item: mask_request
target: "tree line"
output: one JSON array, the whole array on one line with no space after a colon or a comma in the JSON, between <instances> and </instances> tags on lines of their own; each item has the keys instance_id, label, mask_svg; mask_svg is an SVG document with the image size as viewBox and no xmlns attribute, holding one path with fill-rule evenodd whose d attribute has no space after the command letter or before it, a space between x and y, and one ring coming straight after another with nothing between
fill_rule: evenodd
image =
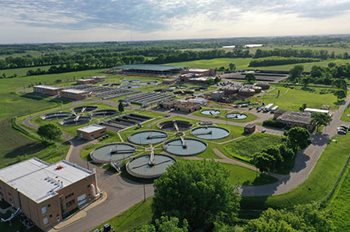
<instances>
[{"instance_id":1,"label":"tree line","mask_svg":"<svg viewBox=\"0 0 350 232\"><path fill-rule=\"evenodd\" d=\"M275 49L269 50L257 49L254 55L254 58L261 58L274 56L291 57L313 58L316 58L324 60L329 59L339 58L340 59L349 59L350 57L350 56L347 51L342 54L335 54L334 52L330 52L326 50L322 50L302 49L297 49L287 48L285 49L277 48Z\"/></svg>"},{"instance_id":2,"label":"tree line","mask_svg":"<svg viewBox=\"0 0 350 232\"><path fill-rule=\"evenodd\" d=\"M292 57L288 58L280 57L276 57L274 58L266 58L254 59L249 63L249 67L253 67L270 66L282 65L293 64L301 63L314 62L319 62L320 60L321 59L307 58L302 58Z\"/></svg>"}]
</instances>

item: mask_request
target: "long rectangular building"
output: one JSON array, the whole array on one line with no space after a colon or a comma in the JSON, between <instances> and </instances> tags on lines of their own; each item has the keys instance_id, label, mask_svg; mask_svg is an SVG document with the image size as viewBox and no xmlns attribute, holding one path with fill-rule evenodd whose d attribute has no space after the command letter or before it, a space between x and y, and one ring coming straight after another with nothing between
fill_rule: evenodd
<instances>
[{"instance_id":1,"label":"long rectangular building","mask_svg":"<svg viewBox=\"0 0 350 232\"><path fill-rule=\"evenodd\" d=\"M179 66L160 65L152 64L136 64L134 65L124 65L113 68L116 69L121 69L124 73L129 74L146 74L163 75L167 75L165 76L178 74L182 72L184 68Z\"/></svg>"},{"instance_id":2,"label":"long rectangular building","mask_svg":"<svg viewBox=\"0 0 350 232\"><path fill-rule=\"evenodd\" d=\"M39 228L45 232L60 222L76 210L88 204L99 196L95 172L86 169L64 160L54 164L49 164L36 158L33 158L7 167L0 170L0 198L6 201L13 207L18 209Z\"/></svg>"}]
</instances>

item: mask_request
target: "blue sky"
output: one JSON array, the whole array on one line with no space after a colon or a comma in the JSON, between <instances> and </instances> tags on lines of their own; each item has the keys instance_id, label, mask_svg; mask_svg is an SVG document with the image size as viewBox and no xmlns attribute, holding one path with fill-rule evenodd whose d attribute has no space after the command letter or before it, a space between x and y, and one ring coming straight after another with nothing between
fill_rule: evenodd
<instances>
[{"instance_id":1,"label":"blue sky","mask_svg":"<svg viewBox=\"0 0 350 232\"><path fill-rule=\"evenodd\" d=\"M42 42L95 41L126 40L144 40L229 37L246 36L263 36L298 35L350 33L350 0L223 0L90 0L19 0L15 1L5 0L0 0L0 28L1 32L0 43Z\"/></svg>"}]
</instances>

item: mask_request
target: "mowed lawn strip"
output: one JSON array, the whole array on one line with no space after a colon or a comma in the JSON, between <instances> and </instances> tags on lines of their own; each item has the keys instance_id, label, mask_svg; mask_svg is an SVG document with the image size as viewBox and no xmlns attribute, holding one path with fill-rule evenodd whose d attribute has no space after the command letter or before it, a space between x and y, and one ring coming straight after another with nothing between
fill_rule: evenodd
<instances>
[{"instance_id":1,"label":"mowed lawn strip","mask_svg":"<svg viewBox=\"0 0 350 232\"><path fill-rule=\"evenodd\" d=\"M282 141L282 137L268 134L259 133L255 133L255 134L237 140L230 143L228 143L223 147L226 154L232 157L234 157L249 162L254 154L261 151L265 148L271 146L280 144Z\"/></svg>"},{"instance_id":2,"label":"mowed lawn strip","mask_svg":"<svg viewBox=\"0 0 350 232\"><path fill-rule=\"evenodd\" d=\"M331 211L332 219L336 227L337 231L350 231L350 222L349 218L350 206L350 171L349 167L348 167L340 184L337 190L333 199L328 207Z\"/></svg>"}]
</instances>

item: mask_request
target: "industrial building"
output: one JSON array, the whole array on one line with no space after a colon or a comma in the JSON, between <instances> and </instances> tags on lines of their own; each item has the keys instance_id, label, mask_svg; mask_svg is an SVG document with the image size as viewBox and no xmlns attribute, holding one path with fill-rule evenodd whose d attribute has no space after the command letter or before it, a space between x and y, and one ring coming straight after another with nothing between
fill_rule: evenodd
<instances>
[{"instance_id":1,"label":"industrial building","mask_svg":"<svg viewBox=\"0 0 350 232\"><path fill-rule=\"evenodd\" d=\"M195 68L191 68L186 71L186 72L192 74L196 77L210 76L214 76L216 75L216 71L213 69L205 69Z\"/></svg>"},{"instance_id":2,"label":"industrial building","mask_svg":"<svg viewBox=\"0 0 350 232\"><path fill-rule=\"evenodd\" d=\"M174 109L174 110L186 113L190 113L201 109L201 104L196 104L198 103L191 102L184 100L177 100L173 101L164 101L160 103L159 102L159 107L165 109Z\"/></svg>"},{"instance_id":3,"label":"industrial building","mask_svg":"<svg viewBox=\"0 0 350 232\"><path fill-rule=\"evenodd\" d=\"M87 140L93 140L102 136L106 133L106 129L107 130L105 126L97 125L90 125L85 127L84 127L77 130L77 136L80 138Z\"/></svg>"},{"instance_id":4,"label":"industrial building","mask_svg":"<svg viewBox=\"0 0 350 232\"><path fill-rule=\"evenodd\" d=\"M89 94L89 93L83 90L75 89L66 89L61 91L60 96L63 98L65 98L73 100L82 100L86 98Z\"/></svg>"},{"instance_id":5,"label":"industrial building","mask_svg":"<svg viewBox=\"0 0 350 232\"><path fill-rule=\"evenodd\" d=\"M123 73L128 74L136 74L157 75L166 76L175 75L180 73L183 71L183 67L177 66L160 65L152 64L137 64L133 65L124 65L113 68L122 70Z\"/></svg>"},{"instance_id":6,"label":"industrial building","mask_svg":"<svg viewBox=\"0 0 350 232\"><path fill-rule=\"evenodd\" d=\"M41 85L37 85L33 87L33 91L36 93L52 96L55 96L59 94L62 89L63 88L53 86Z\"/></svg>"},{"instance_id":7,"label":"industrial building","mask_svg":"<svg viewBox=\"0 0 350 232\"><path fill-rule=\"evenodd\" d=\"M309 131L313 131L315 127L315 126L312 120L312 114L309 112L284 112L276 118L276 121L286 124L289 127L294 127L296 126L303 127L309 130Z\"/></svg>"},{"instance_id":8,"label":"industrial building","mask_svg":"<svg viewBox=\"0 0 350 232\"><path fill-rule=\"evenodd\" d=\"M64 160L54 164L49 164L36 158L33 158L7 167L0 170L0 198L5 201L25 215L29 219L39 228L44 231L47 231L77 210L85 206L100 196L100 192L97 185L95 172L91 171Z\"/></svg>"}]
</instances>

